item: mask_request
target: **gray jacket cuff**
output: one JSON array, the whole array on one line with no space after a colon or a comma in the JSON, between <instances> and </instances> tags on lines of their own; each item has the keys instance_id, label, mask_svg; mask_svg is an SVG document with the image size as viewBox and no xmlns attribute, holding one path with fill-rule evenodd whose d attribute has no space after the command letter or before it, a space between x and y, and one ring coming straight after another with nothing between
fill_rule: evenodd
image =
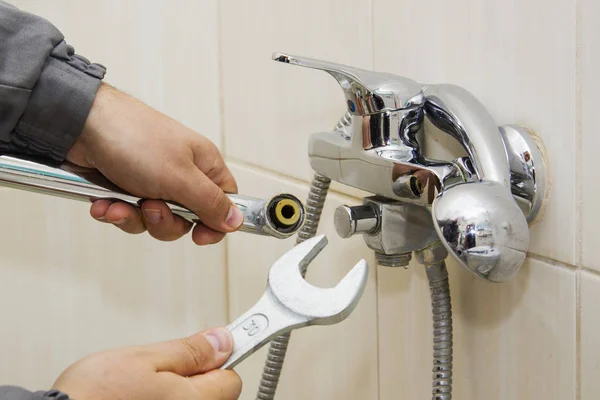
<instances>
[{"instance_id":1,"label":"gray jacket cuff","mask_svg":"<svg viewBox=\"0 0 600 400\"><path fill-rule=\"evenodd\" d=\"M32 90L26 107L12 134L7 150L18 154L22 154L45 159L49 163L61 163L72 146L81 133L106 70L104 66L91 63L86 59L74 53L74 49L63 40L53 49L42 70L38 80Z\"/></svg>"},{"instance_id":2,"label":"gray jacket cuff","mask_svg":"<svg viewBox=\"0 0 600 400\"><path fill-rule=\"evenodd\" d=\"M54 390L43 392L37 392L33 393L22 388L14 386L0 386L0 400L70 400L70 398L65 394L58 391Z\"/></svg>"}]
</instances>

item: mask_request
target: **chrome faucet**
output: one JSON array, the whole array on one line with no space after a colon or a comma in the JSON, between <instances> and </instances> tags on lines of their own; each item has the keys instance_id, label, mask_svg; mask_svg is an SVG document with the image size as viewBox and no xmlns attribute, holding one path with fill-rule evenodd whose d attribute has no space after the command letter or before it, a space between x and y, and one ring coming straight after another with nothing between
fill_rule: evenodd
<instances>
[{"instance_id":1,"label":"chrome faucet","mask_svg":"<svg viewBox=\"0 0 600 400\"><path fill-rule=\"evenodd\" d=\"M453 351L452 312L448 274L445 262L449 252L465 268L490 282L504 282L513 276L524 262L529 244L529 224L542 214L547 189L542 144L527 128L515 125L498 126L482 104L465 89L452 85L424 85L403 77L359 69L343 65L275 52L274 61L326 71L336 79L345 94L347 111L332 131L313 134L309 142L309 160L315 173L306 202L306 222L299 231L297 243L313 237L316 233L331 180L372 193L360 206L341 206L335 211L334 222L338 234L344 238L361 233L367 245L373 250L380 266L407 267L413 255L425 267L431 295L433 326L433 369L432 400L452 400ZM269 400L274 399L290 337L285 335L272 340L256 399ZM448 161L429 159L424 154L425 118L442 131L456 139L466 151L467 156Z\"/></svg>"},{"instance_id":2,"label":"chrome faucet","mask_svg":"<svg viewBox=\"0 0 600 400\"><path fill-rule=\"evenodd\" d=\"M368 246L375 251L380 264L391 266L407 265L412 253L425 250L440 241L459 263L479 276L493 282L502 282L512 277L524 262L529 243L529 224L540 214L546 190L545 167L540 143L527 128L514 125L498 126L484 106L468 91L453 84L423 85L410 79L386 73L373 72L338 64L275 52L273 59L279 62L326 71L337 80L346 98L347 112L334 131L313 134L309 143L310 166L319 174L336 181L375 194L358 207L344 206L335 211L335 225L342 238L362 232ZM468 155L452 161L433 160L424 156L423 146L425 118L442 131L459 141Z\"/></svg>"}]
</instances>

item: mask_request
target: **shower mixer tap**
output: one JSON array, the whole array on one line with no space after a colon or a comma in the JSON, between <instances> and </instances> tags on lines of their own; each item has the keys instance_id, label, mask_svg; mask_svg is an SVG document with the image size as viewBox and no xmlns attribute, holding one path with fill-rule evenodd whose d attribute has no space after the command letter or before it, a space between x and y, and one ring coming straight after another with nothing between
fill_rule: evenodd
<instances>
[{"instance_id":1,"label":"shower mixer tap","mask_svg":"<svg viewBox=\"0 0 600 400\"><path fill-rule=\"evenodd\" d=\"M306 223L298 232L297 244L316 235L331 180L374 194L363 199L363 205L338 207L334 215L334 224L339 235L344 238L361 233L367 246L374 251L379 265L392 267L407 266L413 254L425 269L430 289L433 321L433 373L432 400L452 400L452 312L448 274L445 262L449 252L464 268L491 282L503 282L513 277L524 262L529 244L529 224L542 214L547 190L542 145L528 128L515 125L498 126L483 105L467 90L451 84L423 85L408 78L282 53L274 53L273 61L325 71L336 79L345 95L347 111L331 131L313 134L309 139L308 153L311 166L315 173L306 202ZM270 346L256 400L274 399L290 337L286 334L274 339ZM436 160L426 157L424 151L425 119L461 144L467 155L451 161Z\"/></svg>"},{"instance_id":2,"label":"shower mixer tap","mask_svg":"<svg viewBox=\"0 0 600 400\"><path fill-rule=\"evenodd\" d=\"M527 128L515 125L498 126L481 102L465 89L449 84L425 85L404 77L364 70L334 63L275 52L273 61L325 71L336 79L345 94L347 113L333 131L312 134L309 143L309 157L311 166L315 172L330 179L375 194L358 207L340 207L335 214L336 229L343 238L362 232L368 246L375 251L380 264L392 266L406 265L412 252L420 251L440 241L460 264L481 277L493 282L503 282L512 277L524 262L529 244L529 224L540 215L546 193L546 174L540 141ZM435 160L425 156L423 147L425 119L460 143L468 155L451 161Z\"/></svg>"}]
</instances>

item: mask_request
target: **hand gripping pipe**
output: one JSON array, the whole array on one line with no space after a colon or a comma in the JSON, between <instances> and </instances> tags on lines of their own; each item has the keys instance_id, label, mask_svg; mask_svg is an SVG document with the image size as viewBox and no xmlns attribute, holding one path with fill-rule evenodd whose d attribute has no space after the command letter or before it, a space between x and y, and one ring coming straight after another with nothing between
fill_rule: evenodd
<instances>
[{"instance_id":1,"label":"hand gripping pipe","mask_svg":"<svg viewBox=\"0 0 600 400\"><path fill-rule=\"evenodd\" d=\"M103 199L122 201L134 206L140 206L144 199L128 194L110 182L96 170L65 164L58 168L50 167L36 162L8 156L0 156L0 186L19 189L37 193L87 202ZM297 198L289 194L279 194L266 200L235 194L228 194L229 199L244 213L244 221L240 231L259 235L269 236L281 239L287 238L297 232L304 223L304 207ZM166 202L173 213L193 223L199 222L198 217L191 211L178 204Z\"/></svg>"}]
</instances>

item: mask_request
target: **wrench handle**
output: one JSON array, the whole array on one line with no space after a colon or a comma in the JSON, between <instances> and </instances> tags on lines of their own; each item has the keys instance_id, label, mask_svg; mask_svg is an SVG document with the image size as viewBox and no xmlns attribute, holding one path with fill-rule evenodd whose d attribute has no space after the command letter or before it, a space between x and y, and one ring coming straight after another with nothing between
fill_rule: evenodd
<instances>
[{"instance_id":1,"label":"wrench handle","mask_svg":"<svg viewBox=\"0 0 600 400\"><path fill-rule=\"evenodd\" d=\"M234 345L233 351L229 359L222 365L221 369L228 370L232 369L248 357L257 351L277 336L292 331L292 330L309 324L307 319L293 313L288 310L276 300L268 288L254 307L227 326L233 337Z\"/></svg>"}]
</instances>

